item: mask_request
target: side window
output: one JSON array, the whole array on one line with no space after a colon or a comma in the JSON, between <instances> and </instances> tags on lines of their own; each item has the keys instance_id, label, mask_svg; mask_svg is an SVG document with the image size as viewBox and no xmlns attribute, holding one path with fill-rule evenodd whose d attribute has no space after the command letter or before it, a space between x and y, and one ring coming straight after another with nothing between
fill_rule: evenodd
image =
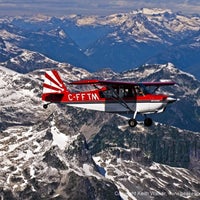
<instances>
[{"instance_id":1,"label":"side window","mask_svg":"<svg viewBox=\"0 0 200 200\"><path fill-rule=\"evenodd\" d=\"M134 92L133 88L129 87L123 87L119 88L119 96L120 98L124 98L133 97L134 96Z\"/></svg>"},{"instance_id":2,"label":"side window","mask_svg":"<svg viewBox=\"0 0 200 200\"><path fill-rule=\"evenodd\" d=\"M124 91L124 97L133 97L134 96L134 92L133 88L129 87L131 88L125 88Z\"/></svg>"},{"instance_id":3,"label":"side window","mask_svg":"<svg viewBox=\"0 0 200 200\"><path fill-rule=\"evenodd\" d=\"M100 97L103 98L117 98L119 94L119 93L118 89L112 89L114 90L109 89L108 90L102 91L100 93Z\"/></svg>"},{"instance_id":4,"label":"side window","mask_svg":"<svg viewBox=\"0 0 200 200\"><path fill-rule=\"evenodd\" d=\"M122 98L126 95L125 94L124 88L120 88L119 91L119 97Z\"/></svg>"},{"instance_id":5,"label":"side window","mask_svg":"<svg viewBox=\"0 0 200 200\"><path fill-rule=\"evenodd\" d=\"M100 97L103 98L123 98L134 97L134 90L131 86L130 88L121 88L109 89L104 91L100 91Z\"/></svg>"},{"instance_id":6,"label":"side window","mask_svg":"<svg viewBox=\"0 0 200 200\"><path fill-rule=\"evenodd\" d=\"M110 90L104 90L106 91L101 91L100 93L100 97L103 98L111 98L113 96L113 92Z\"/></svg>"}]
</instances>

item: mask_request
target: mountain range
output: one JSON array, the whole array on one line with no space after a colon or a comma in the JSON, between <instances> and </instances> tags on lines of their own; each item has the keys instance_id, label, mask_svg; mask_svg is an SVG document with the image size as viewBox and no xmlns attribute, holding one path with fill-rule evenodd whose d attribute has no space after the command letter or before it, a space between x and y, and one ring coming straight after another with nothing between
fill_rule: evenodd
<instances>
[{"instance_id":1,"label":"mountain range","mask_svg":"<svg viewBox=\"0 0 200 200\"><path fill-rule=\"evenodd\" d=\"M181 13L174 13L170 10L156 9L150 9L144 8L128 13L120 13L102 17L100 16L88 16L74 15L59 17L51 17L38 15L33 17L7 17L0 19L0 53L1 51L0 61L3 62L7 61L15 56L19 56L24 50L35 51L44 55L54 60L61 62L67 62L94 72L102 68L110 68L115 71L119 72L145 64L151 64L158 63L163 64L169 62L174 63L178 68L191 73L199 78L200 53L199 36L200 19L199 15L185 15ZM24 73L28 71L24 70Z\"/></svg>"},{"instance_id":2,"label":"mountain range","mask_svg":"<svg viewBox=\"0 0 200 200\"><path fill-rule=\"evenodd\" d=\"M138 68L119 73L108 69L93 73L66 63L60 63L35 52L28 51L24 54L11 59L13 65L19 72L20 66L26 67L30 63L41 68L28 73L22 74L7 68L6 64L0 67L0 89L1 95L0 110L0 148L1 162L0 179L1 195L3 199L138 199L195 199L199 198L200 173L199 162L200 153L199 122L199 88L200 82L193 76L180 70L170 63L159 65L144 65ZM72 108L61 104L51 104L47 110L43 110L41 99L43 77L46 67L57 69L65 82L87 78L94 78L135 81L153 80L157 81L161 78L176 80L177 86L165 88L161 91L176 95L180 100L169 107L163 114L159 114L159 118L154 118L154 125L150 128L144 127L141 121L136 128L130 128L127 124L127 120L117 115ZM77 88L68 87L73 90Z\"/></svg>"},{"instance_id":3,"label":"mountain range","mask_svg":"<svg viewBox=\"0 0 200 200\"><path fill-rule=\"evenodd\" d=\"M103 17L72 15L58 18L44 16L24 17L5 17L0 20L0 183L0 195L2 199L8 200L29 199L34 200L38 199L73 200L82 199L93 200L101 199L120 200L185 199L200 199L200 92L199 69L199 16L186 16L181 13L173 13L169 10L153 9L142 9L128 13L122 13ZM151 116L154 122L151 127L145 127L139 117L138 124L134 129L129 127L124 116L69 107L64 104L51 104L47 109L43 109L43 104L41 100L43 79L45 70L57 69L65 83L82 79L96 79L130 81L149 81L172 80L177 83L173 86L159 88L159 92L165 93L175 97L179 100L168 107L164 113ZM69 90L81 90L74 86L67 85ZM88 88L82 86L81 91Z\"/></svg>"}]
</instances>

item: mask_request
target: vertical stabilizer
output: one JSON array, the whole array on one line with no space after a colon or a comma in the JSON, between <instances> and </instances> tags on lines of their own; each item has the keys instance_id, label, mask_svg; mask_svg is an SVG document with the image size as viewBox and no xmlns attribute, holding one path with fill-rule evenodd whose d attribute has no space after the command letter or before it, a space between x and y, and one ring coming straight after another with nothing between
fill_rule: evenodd
<instances>
[{"instance_id":1,"label":"vertical stabilizer","mask_svg":"<svg viewBox=\"0 0 200 200\"><path fill-rule=\"evenodd\" d=\"M67 92L67 89L61 78L59 74L56 70L52 70L50 71L46 71L45 73L45 77L43 85L43 89L42 100L54 102L54 101L58 101L56 100L59 99ZM57 97L61 97L59 98Z\"/></svg>"}]
</instances>

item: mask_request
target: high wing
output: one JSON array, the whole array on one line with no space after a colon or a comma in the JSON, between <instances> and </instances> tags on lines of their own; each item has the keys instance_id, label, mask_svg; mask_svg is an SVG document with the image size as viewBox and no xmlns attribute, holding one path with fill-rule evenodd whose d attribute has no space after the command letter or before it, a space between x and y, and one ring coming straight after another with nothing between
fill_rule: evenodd
<instances>
[{"instance_id":1,"label":"high wing","mask_svg":"<svg viewBox=\"0 0 200 200\"><path fill-rule=\"evenodd\" d=\"M156 87L172 85L176 84L176 82L170 81L154 82L132 82L120 81L104 80L91 79L87 80L81 80L72 82L69 84L76 85L89 85L87 84L92 85L96 84L99 85L105 85L105 86L109 85L116 86L114 85L118 86L117 85L123 86L127 85L132 86L142 85L149 86L156 86Z\"/></svg>"}]
</instances>

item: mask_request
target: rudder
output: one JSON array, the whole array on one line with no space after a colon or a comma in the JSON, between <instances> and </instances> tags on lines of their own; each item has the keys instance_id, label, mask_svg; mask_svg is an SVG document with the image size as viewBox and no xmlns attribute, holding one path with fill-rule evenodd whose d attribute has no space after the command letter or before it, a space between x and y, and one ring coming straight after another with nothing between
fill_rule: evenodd
<instances>
[{"instance_id":1,"label":"rudder","mask_svg":"<svg viewBox=\"0 0 200 200\"><path fill-rule=\"evenodd\" d=\"M43 85L43 89L42 100L47 101L53 102L58 101L62 98L67 91L67 89L61 78L59 74L56 70L50 70L52 71L47 71L45 72L45 76Z\"/></svg>"}]
</instances>

